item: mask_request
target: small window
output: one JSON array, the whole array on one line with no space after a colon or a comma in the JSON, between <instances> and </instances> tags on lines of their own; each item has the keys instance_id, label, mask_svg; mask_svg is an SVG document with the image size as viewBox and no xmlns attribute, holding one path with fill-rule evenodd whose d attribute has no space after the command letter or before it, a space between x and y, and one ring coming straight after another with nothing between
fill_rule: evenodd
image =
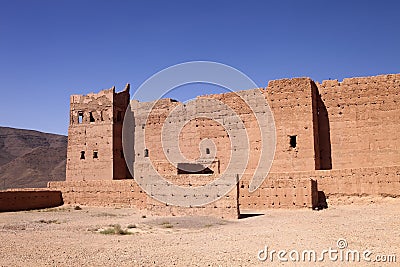
<instances>
[{"instance_id":1,"label":"small window","mask_svg":"<svg viewBox=\"0 0 400 267\"><path fill-rule=\"evenodd\" d=\"M208 148L206 148L206 154L210 154L210 149Z\"/></svg>"},{"instance_id":2,"label":"small window","mask_svg":"<svg viewBox=\"0 0 400 267\"><path fill-rule=\"evenodd\" d=\"M95 120L93 116L92 112L89 112L89 118L90 122L95 122Z\"/></svg>"},{"instance_id":3,"label":"small window","mask_svg":"<svg viewBox=\"0 0 400 267\"><path fill-rule=\"evenodd\" d=\"M81 112L78 112L78 122L80 125L83 121L83 112L79 111Z\"/></svg>"},{"instance_id":4,"label":"small window","mask_svg":"<svg viewBox=\"0 0 400 267\"><path fill-rule=\"evenodd\" d=\"M122 113L123 112L119 111L117 113L117 121L120 122L122 118Z\"/></svg>"},{"instance_id":5,"label":"small window","mask_svg":"<svg viewBox=\"0 0 400 267\"><path fill-rule=\"evenodd\" d=\"M124 158L124 155L123 150L120 150L120 157L123 158Z\"/></svg>"},{"instance_id":6,"label":"small window","mask_svg":"<svg viewBox=\"0 0 400 267\"><path fill-rule=\"evenodd\" d=\"M80 158L81 159L85 159L85 151L81 151Z\"/></svg>"},{"instance_id":7,"label":"small window","mask_svg":"<svg viewBox=\"0 0 400 267\"><path fill-rule=\"evenodd\" d=\"M213 174L214 172L214 171L207 167L202 165L203 164L191 163L178 163L177 168L177 174Z\"/></svg>"},{"instance_id":8,"label":"small window","mask_svg":"<svg viewBox=\"0 0 400 267\"><path fill-rule=\"evenodd\" d=\"M292 148L296 148L297 144L297 136L295 135L291 136L290 137L290 147Z\"/></svg>"},{"instance_id":9,"label":"small window","mask_svg":"<svg viewBox=\"0 0 400 267\"><path fill-rule=\"evenodd\" d=\"M104 121L103 116L103 111L100 111L100 120L103 121Z\"/></svg>"},{"instance_id":10,"label":"small window","mask_svg":"<svg viewBox=\"0 0 400 267\"><path fill-rule=\"evenodd\" d=\"M149 157L149 151L150 150L146 149L144 151L144 157Z\"/></svg>"},{"instance_id":11,"label":"small window","mask_svg":"<svg viewBox=\"0 0 400 267\"><path fill-rule=\"evenodd\" d=\"M98 151L93 151L93 158L98 158Z\"/></svg>"}]
</instances>

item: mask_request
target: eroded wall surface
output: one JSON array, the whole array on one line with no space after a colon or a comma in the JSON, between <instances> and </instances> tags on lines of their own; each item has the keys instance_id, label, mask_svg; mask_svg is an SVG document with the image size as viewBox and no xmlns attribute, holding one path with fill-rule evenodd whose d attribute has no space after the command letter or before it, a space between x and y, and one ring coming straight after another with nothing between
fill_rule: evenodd
<instances>
[{"instance_id":1,"label":"eroded wall surface","mask_svg":"<svg viewBox=\"0 0 400 267\"><path fill-rule=\"evenodd\" d=\"M14 190L0 191L0 212L11 211L16 211L36 209L41 209L54 207L62 205L63 201L61 191L54 190L32 189L20 189Z\"/></svg>"},{"instance_id":2,"label":"eroded wall surface","mask_svg":"<svg viewBox=\"0 0 400 267\"><path fill-rule=\"evenodd\" d=\"M275 122L277 139L275 155L271 172L292 171L299 171L314 170L318 164L315 159L315 149L314 130L313 111L315 108L313 102L313 95L316 89L312 87L312 81L308 78L295 78L293 79L287 79L270 81L268 85L263 92L272 110ZM296 137L296 147L290 146L290 136Z\"/></svg>"},{"instance_id":3,"label":"eroded wall surface","mask_svg":"<svg viewBox=\"0 0 400 267\"><path fill-rule=\"evenodd\" d=\"M400 74L382 75L373 77L353 78L345 79L341 82L335 81L325 81L317 85L323 102L326 107L329 123L329 130L332 159L332 169L356 168L376 166L389 166L400 165L400 89ZM329 138L326 134L324 138Z\"/></svg>"},{"instance_id":4,"label":"eroded wall surface","mask_svg":"<svg viewBox=\"0 0 400 267\"><path fill-rule=\"evenodd\" d=\"M72 95L70 99L70 123L68 133L67 166L66 169L66 180L105 180L129 178L122 149L122 124L126 108L129 103L129 86L127 86L124 91L115 94L115 88L104 90L96 94L80 95Z\"/></svg>"},{"instance_id":5,"label":"eroded wall surface","mask_svg":"<svg viewBox=\"0 0 400 267\"><path fill-rule=\"evenodd\" d=\"M60 190L65 204L77 204L93 206L134 207L154 215L166 216L179 215L189 215L214 216L229 219L237 219L239 215L239 209L237 199L238 192L236 187L227 194L217 201L200 207L181 207L168 205L157 200L151 197L151 191L147 193L142 190L134 180L130 179L129 180L91 181L84 181L50 182L48 187L54 190Z\"/></svg>"},{"instance_id":6,"label":"eroded wall surface","mask_svg":"<svg viewBox=\"0 0 400 267\"><path fill-rule=\"evenodd\" d=\"M318 181L318 190L324 191L326 195L365 196L369 195L376 196L381 196L400 197L400 166L390 166L388 167L353 168L346 169L323 171L316 171L312 173L304 174Z\"/></svg>"},{"instance_id":7,"label":"eroded wall surface","mask_svg":"<svg viewBox=\"0 0 400 267\"><path fill-rule=\"evenodd\" d=\"M53 188L61 188L68 202L75 203L104 205L111 203L140 207L159 212L224 214L228 217L234 216L239 208L257 210L274 207L314 207L318 205L318 191L324 191L326 195L385 195L398 196L400 156L400 112L399 108L400 74L360 78L355 78L317 83L308 78L283 79L269 82L268 87L223 94L201 96L189 104L180 103L171 99L163 99L152 102L130 101L132 122L131 129L133 139L129 146L132 151L132 170L135 178L140 179L158 174L168 181L181 186L193 187L208 184L224 174L232 178L241 177L238 192L227 194L232 198L219 200L202 208L182 209L164 204L151 198L133 181L94 181L131 178L126 168L121 138L122 134L121 117L128 102L126 92L116 93L113 89L85 96L72 96L67 169L67 180L74 183L53 183ZM266 126L273 122L276 130L276 148L269 175L257 191L249 193L249 185L257 169L268 166L267 162L260 161L263 134L271 140L272 134ZM232 157L234 152L249 153L245 163ZM204 171L190 174L185 166L197 167L204 166ZM244 137L245 142L233 143L231 139ZM86 161L79 158L81 151L87 151ZM273 118L264 110L267 104L272 110ZM78 123L80 111L83 115L83 122ZM265 118L266 123L260 125L259 117ZM158 194L169 194L165 192L153 192L156 199ZM92 158L94 151L98 151L98 158ZM263 98L254 98L260 92ZM182 154L182 159L176 156L178 152ZM83 180L82 185L74 180Z\"/></svg>"}]
</instances>

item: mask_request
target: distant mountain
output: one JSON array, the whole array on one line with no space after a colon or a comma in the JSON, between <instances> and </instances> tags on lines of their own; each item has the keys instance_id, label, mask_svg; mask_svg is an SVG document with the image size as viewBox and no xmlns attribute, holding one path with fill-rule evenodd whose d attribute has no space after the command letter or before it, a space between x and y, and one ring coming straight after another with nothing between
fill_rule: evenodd
<instances>
[{"instance_id":1,"label":"distant mountain","mask_svg":"<svg viewBox=\"0 0 400 267\"><path fill-rule=\"evenodd\" d=\"M46 187L48 181L61 181L65 180L65 171L67 144L67 136L38 132L38 131L0 127L0 189L34 187Z\"/></svg>"}]
</instances>

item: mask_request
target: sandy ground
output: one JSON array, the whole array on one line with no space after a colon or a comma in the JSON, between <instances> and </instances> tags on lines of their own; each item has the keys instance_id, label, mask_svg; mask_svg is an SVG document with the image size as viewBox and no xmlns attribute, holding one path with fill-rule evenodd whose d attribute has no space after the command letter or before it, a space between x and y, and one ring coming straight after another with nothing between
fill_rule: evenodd
<instances>
[{"instance_id":1,"label":"sandy ground","mask_svg":"<svg viewBox=\"0 0 400 267\"><path fill-rule=\"evenodd\" d=\"M377 263L363 261L357 262L357 266L400 266L400 199L386 198L342 198L328 201L329 208L321 211L306 210L268 210L262 215L231 221L205 217L160 217L150 216L134 209L125 209L82 207L81 211L67 206L51 209L35 211L0 213L0 266L175 266L319 266L356 265L345 261L331 261L326 253L322 262L293 262L289 257L288 252L296 260L295 250L301 254L304 250L316 250L318 260L323 250L335 249L339 251L357 250L361 253L367 249L373 251L369 258L373 260L378 256L396 255L397 263ZM286 250L288 262L280 262L275 253L272 262L270 257L265 261L260 261L257 255L267 245L269 250ZM101 231L115 228L116 223L121 226L121 232L131 234L105 234ZM337 239L346 239L348 246L341 250L337 246Z\"/></svg>"}]
</instances>

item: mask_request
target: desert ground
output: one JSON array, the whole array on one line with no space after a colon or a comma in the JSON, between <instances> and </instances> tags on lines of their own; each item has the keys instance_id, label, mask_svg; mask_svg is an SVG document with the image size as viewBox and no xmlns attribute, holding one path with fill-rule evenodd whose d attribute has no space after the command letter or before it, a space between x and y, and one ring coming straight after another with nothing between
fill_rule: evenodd
<instances>
[{"instance_id":1,"label":"desert ground","mask_svg":"<svg viewBox=\"0 0 400 267\"><path fill-rule=\"evenodd\" d=\"M299 209L295 210L275 209L264 211L264 215L254 216L249 215L239 220L225 220L208 217L162 217L152 216L136 209L104 207L66 206L42 210L0 213L0 266L274 266L278 265L287 266L398 266L400 259L400 198L362 197L342 197L328 200L329 207L323 210ZM332 261L326 256L322 262L294 262L288 258L288 262L280 262L275 254L272 263L269 257L265 262L258 259L258 252L268 246L269 250L279 250L294 251L315 250L318 254L325 249L338 249L337 243L338 239L345 239L348 245L346 249L356 250L362 252L367 249L373 251L368 257L373 260L378 256L396 255L397 263L368 262L361 259L360 262Z\"/></svg>"}]
</instances>

